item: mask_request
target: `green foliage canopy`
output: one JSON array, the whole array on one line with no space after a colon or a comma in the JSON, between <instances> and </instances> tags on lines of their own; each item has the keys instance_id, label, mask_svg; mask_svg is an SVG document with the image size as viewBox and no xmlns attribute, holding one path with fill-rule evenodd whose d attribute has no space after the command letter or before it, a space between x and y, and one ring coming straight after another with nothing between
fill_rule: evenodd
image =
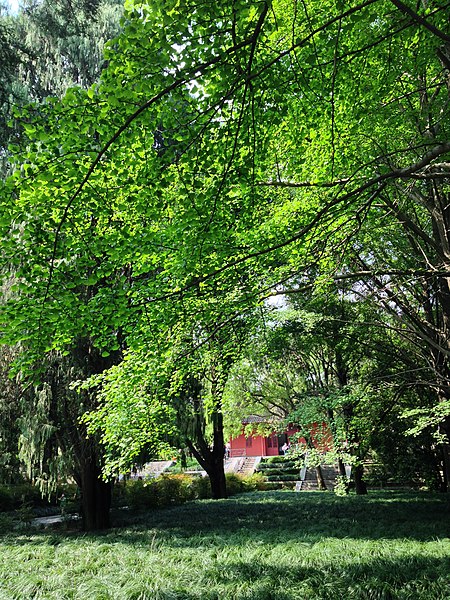
<instances>
[{"instance_id":1,"label":"green foliage canopy","mask_svg":"<svg viewBox=\"0 0 450 600\"><path fill-rule=\"evenodd\" d=\"M106 51L107 66L99 83L86 91L71 87L61 102L50 102L38 119L23 115L30 142L25 153L17 156L19 167L2 192L2 260L18 271L18 295L3 311L6 341L25 340L35 356L54 348L65 350L78 335L88 335L105 354L116 348L118 331L132 349L166 347L178 327L194 330L199 319L216 330L260 304L268 294L304 285L324 289L328 280L348 278L356 282L352 293L372 297L401 321L398 329L427 356L432 387L440 397L448 394L449 253L447 208L449 139L448 100L449 41L446 4L440 1L418 12L398 0L367 0L363 2L228 1L214 4L172 0L164 3L127 2L127 28Z\"/></svg>"}]
</instances>

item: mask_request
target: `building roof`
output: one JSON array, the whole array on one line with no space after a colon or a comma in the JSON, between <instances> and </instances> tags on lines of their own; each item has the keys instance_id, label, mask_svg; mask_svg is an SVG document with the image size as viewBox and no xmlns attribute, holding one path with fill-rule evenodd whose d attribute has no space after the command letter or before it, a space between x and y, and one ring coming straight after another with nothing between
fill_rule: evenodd
<instances>
[{"instance_id":1,"label":"building roof","mask_svg":"<svg viewBox=\"0 0 450 600\"><path fill-rule=\"evenodd\" d=\"M245 424L258 423L268 423L272 420L271 419L270 417L264 417L256 415L250 415L242 420L242 424L247 425Z\"/></svg>"}]
</instances>

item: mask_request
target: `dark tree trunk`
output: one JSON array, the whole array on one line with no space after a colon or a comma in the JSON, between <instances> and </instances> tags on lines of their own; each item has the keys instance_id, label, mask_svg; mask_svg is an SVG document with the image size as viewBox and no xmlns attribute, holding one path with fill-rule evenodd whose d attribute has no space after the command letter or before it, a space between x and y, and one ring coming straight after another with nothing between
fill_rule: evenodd
<instances>
[{"instance_id":1,"label":"dark tree trunk","mask_svg":"<svg viewBox=\"0 0 450 600\"><path fill-rule=\"evenodd\" d=\"M72 474L80 490L83 528L88 531L108 528L110 524L110 513L112 484L103 481L101 475L101 458L102 450L98 440L87 435L86 426L80 423L80 417L87 411L94 410L98 404L96 389L73 391L70 384L75 380L83 380L95 374L103 373L107 369L120 362L121 354L119 350L112 353L107 357L102 356L100 350L96 349L89 338L79 338L71 349L70 356L63 357L57 353L53 354L48 364L46 377L51 389L51 402L49 412L49 419L56 429L52 442L53 446L48 445L46 459L60 452L69 457L72 463Z\"/></svg>"},{"instance_id":2,"label":"dark tree trunk","mask_svg":"<svg viewBox=\"0 0 450 600\"><path fill-rule=\"evenodd\" d=\"M204 422L201 405L201 385L197 380L191 379L189 390L194 406L194 412L196 418L192 435L192 439L186 439L189 449L209 476L211 488L212 498L219 499L227 497L226 488L226 481L224 469L224 458L225 448L223 426L223 416L221 410L221 391L219 393L214 382L212 387L213 394L216 398L216 405L212 413L213 433L213 442L211 448L205 439Z\"/></svg>"},{"instance_id":3,"label":"dark tree trunk","mask_svg":"<svg viewBox=\"0 0 450 600\"><path fill-rule=\"evenodd\" d=\"M188 444L191 452L206 472L209 478L210 482L212 498L215 499L227 498L226 481L224 469L224 461L223 457L224 453L223 448L221 452L221 458L217 457L214 457L214 447L211 451L208 447L207 452L203 451L202 453L194 446L192 442L188 441Z\"/></svg>"},{"instance_id":4,"label":"dark tree trunk","mask_svg":"<svg viewBox=\"0 0 450 600\"><path fill-rule=\"evenodd\" d=\"M227 497L226 486L226 481L224 469L224 460L225 448L223 426L223 416L221 412L216 412L213 417L214 426L213 445L211 454L212 469L210 475L212 497L216 499L225 498Z\"/></svg>"},{"instance_id":5,"label":"dark tree trunk","mask_svg":"<svg viewBox=\"0 0 450 600\"><path fill-rule=\"evenodd\" d=\"M346 478L346 472L344 463L340 457L338 459L338 465L339 473L341 476Z\"/></svg>"},{"instance_id":6,"label":"dark tree trunk","mask_svg":"<svg viewBox=\"0 0 450 600\"><path fill-rule=\"evenodd\" d=\"M110 528L110 516L112 483L103 481L101 477L101 471L96 462L87 460L83 464L80 480L82 515L82 526L85 531L92 531Z\"/></svg>"},{"instance_id":7,"label":"dark tree trunk","mask_svg":"<svg viewBox=\"0 0 450 600\"><path fill-rule=\"evenodd\" d=\"M355 485L355 491L357 495L363 495L367 494L367 486L363 479L363 475L364 469L362 465L356 465L353 470L354 479Z\"/></svg>"},{"instance_id":8,"label":"dark tree trunk","mask_svg":"<svg viewBox=\"0 0 450 600\"><path fill-rule=\"evenodd\" d=\"M110 516L112 489L112 482L106 482L102 479L101 458L102 451L98 442L95 438L87 436L84 426L79 425L77 432L78 441L76 455L79 471L79 482L81 494L82 522L84 531L92 531L110 528ZM102 357L100 351L94 348L90 340L82 339L73 351L74 362L79 364L79 368L84 371L87 376L103 372L119 362L121 356L119 351L113 352L107 357ZM93 408L97 406L96 390L89 390L84 396L84 406Z\"/></svg>"},{"instance_id":9,"label":"dark tree trunk","mask_svg":"<svg viewBox=\"0 0 450 600\"><path fill-rule=\"evenodd\" d=\"M213 499L227 498L226 483L226 479L224 469L224 455L223 432L223 428L219 431L214 431L214 444L210 449L204 440L197 437L195 445L190 441L187 441L191 452L206 472L210 481L211 491ZM220 414L220 421L222 421L222 417Z\"/></svg>"},{"instance_id":10,"label":"dark tree trunk","mask_svg":"<svg viewBox=\"0 0 450 600\"><path fill-rule=\"evenodd\" d=\"M215 460L211 469L208 473L210 481L212 497L214 499L227 498L226 481L224 469L223 456L219 463Z\"/></svg>"}]
</instances>

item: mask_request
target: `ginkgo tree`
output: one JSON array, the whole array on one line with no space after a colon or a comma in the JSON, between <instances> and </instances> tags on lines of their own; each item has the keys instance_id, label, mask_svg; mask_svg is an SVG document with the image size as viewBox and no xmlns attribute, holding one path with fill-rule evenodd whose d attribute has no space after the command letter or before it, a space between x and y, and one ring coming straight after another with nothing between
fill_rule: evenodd
<instances>
[{"instance_id":1,"label":"ginkgo tree","mask_svg":"<svg viewBox=\"0 0 450 600\"><path fill-rule=\"evenodd\" d=\"M161 335L157 346L146 342L140 350L135 349L126 353L124 361L99 377L91 378L84 386L101 385L98 409L85 414L89 432L98 434L105 448L105 475L111 477L128 470L143 450L155 455L172 457L179 448L186 448L197 460L209 476L212 498L225 498L227 493L224 466L224 453L225 445L223 397L230 370L239 357L253 323L253 318L243 319L242 314L239 319L215 330L197 321L189 328L181 321L166 340Z\"/></svg>"},{"instance_id":2,"label":"ginkgo tree","mask_svg":"<svg viewBox=\"0 0 450 600\"><path fill-rule=\"evenodd\" d=\"M39 485L42 493L52 494L61 478L71 476L82 488L83 523L86 528L100 527L107 522L111 486L102 482L98 446L94 439L87 440L85 430L77 424L78 419L94 400L95 394L84 392L76 395L69 387L74 378L85 377L111 365L114 361L100 357L87 339L77 339L62 355L57 351L37 356L33 377L18 376L8 379L8 372L24 345L20 338L16 346L4 346L0 349L3 380L0 391L2 455L2 472L0 476L3 481L18 481L26 474L30 481ZM0 5L0 32L3 70L0 79L0 167L2 179L11 170L10 159L21 148L23 128L21 122L12 118L13 112L24 106L37 117L47 98L53 96L62 97L69 86L78 85L87 87L97 80L103 61L102 55L104 42L120 31L121 2L116 0L92 2L58 0L51 2L44 1L38 3L25 1L17 11L9 12ZM17 294L18 282L13 264L6 261L2 263L2 301Z\"/></svg>"},{"instance_id":3,"label":"ginkgo tree","mask_svg":"<svg viewBox=\"0 0 450 600\"><path fill-rule=\"evenodd\" d=\"M17 170L2 191L2 258L19 273L18 294L3 310L6 341L23 340L30 352L24 356L24 366L52 348L68 349L80 335L88 336L104 355L117 348L118 336L130 348L155 347L152 330L168 337L180 322L193 324L197 319L218 330L273 293L312 284L318 294L328 280L351 279L355 296L370 297L399 319L399 330L429 362L423 382L434 390L445 435L448 427L449 290L448 193L449 120L447 111L450 44L446 2L414 7L399 0L366 0L362 2L230 1L215 3L169 0L165 2L126 2L126 30L106 50L107 65L98 84L85 91L72 87L60 102L50 102L37 121L26 111L19 117L30 137L27 152L17 155Z\"/></svg>"}]
</instances>

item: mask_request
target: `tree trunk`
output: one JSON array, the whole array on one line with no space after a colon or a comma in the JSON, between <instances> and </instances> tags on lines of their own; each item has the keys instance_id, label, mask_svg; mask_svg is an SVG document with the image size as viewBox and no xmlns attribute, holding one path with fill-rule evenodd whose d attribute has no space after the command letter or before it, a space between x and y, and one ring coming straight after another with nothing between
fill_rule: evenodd
<instances>
[{"instance_id":1,"label":"tree trunk","mask_svg":"<svg viewBox=\"0 0 450 600\"><path fill-rule=\"evenodd\" d=\"M349 482L347 478L347 474L346 472L345 465L342 459L339 456L338 461L338 466L339 474L342 479L342 481L346 482L345 487L345 491L348 495L350 489Z\"/></svg>"},{"instance_id":2,"label":"tree trunk","mask_svg":"<svg viewBox=\"0 0 450 600\"><path fill-rule=\"evenodd\" d=\"M102 480L100 469L94 460L86 460L82 467L80 482L81 494L82 516L82 526L85 531L92 531L110 528L110 515L112 484Z\"/></svg>"},{"instance_id":3,"label":"tree trunk","mask_svg":"<svg viewBox=\"0 0 450 600\"><path fill-rule=\"evenodd\" d=\"M194 415L196 416L193 430L191 434L192 439L187 438L187 443L190 450L194 456L209 476L211 488L212 498L219 499L227 497L226 488L226 481L224 469L224 460L225 448L223 426L223 416L221 410L221 391L219 392L215 383L213 382L212 391L216 398L216 405L211 415L213 426L213 440L211 448L208 444L205 438L204 422L201 404L201 384L196 380L192 378L189 389L194 405Z\"/></svg>"},{"instance_id":4,"label":"tree trunk","mask_svg":"<svg viewBox=\"0 0 450 600\"><path fill-rule=\"evenodd\" d=\"M211 491L213 499L227 498L226 483L226 479L224 469L224 458L223 429L222 431L222 444L218 439L218 444L214 443L213 447L210 449L204 440L197 437L195 446L189 439L187 442L190 450L194 456L207 473L210 481ZM216 431L213 439L216 443Z\"/></svg>"},{"instance_id":5,"label":"tree trunk","mask_svg":"<svg viewBox=\"0 0 450 600\"><path fill-rule=\"evenodd\" d=\"M106 529L110 527L110 514L112 490L112 482L105 482L102 478L101 459L102 451L97 439L87 436L84 425L78 425L76 432L76 436L78 440L75 451L79 472L82 512L82 523L84 531L90 531ZM121 356L120 350L113 352L107 357L102 357L100 351L94 347L90 339L80 339L77 345L73 350L73 362L88 376L101 373L120 362ZM82 406L84 410L98 407L96 390L89 390L84 394Z\"/></svg>"},{"instance_id":6,"label":"tree trunk","mask_svg":"<svg viewBox=\"0 0 450 600\"><path fill-rule=\"evenodd\" d=\"M217 411L213 416L214 429L213 438L213 447L211 452L212 468L210 476L212 495L213 498L218 499L227 497L226 486L226 481L224 469L224 463L225 447L223 425L223 416L221 412L221 406L219 406Z\"/></svg>"},{"instance_id":7,"label":"tree trunk","mask_svg":"<svg viewBox=\"0 0 450 600\"><path fill-rule=\"evenodd\" d=\"M346 473L345 466L343 461L339 456L338 461L338 465L339 473L341 476L346 478Z\"/></svg>"},{"instance_id":8,"label":"tree trunk","mask_svg":"<svg viewBox=\"0 0 450 600\"><path fill-rule=\"evenodd\" d=\"M367 494L367 488L366 484L363 479L363 475L364 469L362 465L356 465L353 470L354 479L355 483L355 491L357 495L363 495Z\"/></svg>"},{"instance_id":9,"label":"tree trunk","mask_svg":"<svg viewBox=\"0 0 450 600\"><path fill-rule=\"evenodd\" d=\"M321 490L327 490L327 489L323 475L322 469L320 465L319 464L316 468L316 474L318 489Z\"/></svg>"},{"instance_id":10,"label":"tree trunk","mask_svg":"<svg viewBox=\"0 0 450 600\"><path fill-rule=\"evenodd\" d=\"M213 499L227 498L226 481L224 469L223 456L219 462L215 461L211 464L211 469L208 473L210 481L212 496Z\"/></svg>"}]
</instances>

